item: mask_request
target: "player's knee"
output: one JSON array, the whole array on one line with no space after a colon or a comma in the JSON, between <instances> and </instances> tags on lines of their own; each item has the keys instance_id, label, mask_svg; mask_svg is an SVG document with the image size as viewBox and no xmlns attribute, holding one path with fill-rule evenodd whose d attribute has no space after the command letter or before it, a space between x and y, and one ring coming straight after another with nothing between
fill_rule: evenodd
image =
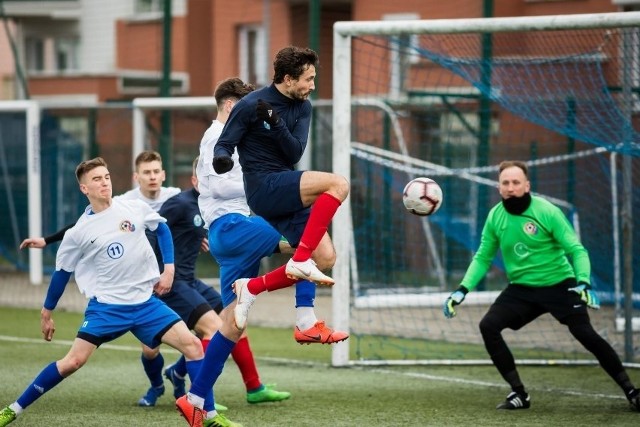
<instances>
[{"instance_id":1,"label":"player's knee","mask_svg":"<svg viewBox=\"0 0 640 427\"><path fill-rule=\"evenodd\" d=\"M349 193L350 188L348 180L344 177L339 175L335 175L334 182L332 186L332 192L336 198L338 198L341 202L346 199Z\"/></svg>"},{"instance_id":2,"label":"player's knee","mask_svg":"<svg viewBox=\"0 0 640 427\"><path fill-rule=\"evenodd\" d=\"M333 267L336 261L336 254L334 250L316 250L313 255L313 259L316 263L317 267L321 270L329 269Z\"/></svg>"},{"instance_id":3,"label":"player's knee","mask_svg":"<svg viewBox=\"0 0 640 427\"><path fill-rule=\"evenodd\" d=\"M479 324L479 328L482 336L486 338L487 337L491 337L499 334L503 328L498 320L497 316L493 313L489 312L482 318Z\"/></svg>"},{"instance_id":4,"label":"player's knee","mask_svg":"<svg viewBox=\"0 0 640 427\"><path fill-rule=\"evenodd\" d=\"M184 343L182 348L182 352L187 360L198 360L204 358L204 351L201 343L199 339L194 336L190 334L192 339Z\"/></svg>"},{"instance_id":5,"label":"player's knee","mask_svg":"<svg viewBox=\"0 0 640 427\"><path fill-rule=\"evenodd\" d=\"M160 351L159 347L153 348L153 349L143 345L142 348L142 355L145 359L150 360L152 360L156 358L160 352Z\"/></svg>"},{"instance_id":6,"label":"player's knee","mask_svg":"<svg viewBox=\"0 0 640 427\"><path fill-rule=\"evenodd\" d=\"M86 358L77 357L76 355L67 355L66 357L58 361L57 366L59 372L61 376L66 377L72 374L76 371L80 369L86 362Z\"/></svg>"}]
</instances>

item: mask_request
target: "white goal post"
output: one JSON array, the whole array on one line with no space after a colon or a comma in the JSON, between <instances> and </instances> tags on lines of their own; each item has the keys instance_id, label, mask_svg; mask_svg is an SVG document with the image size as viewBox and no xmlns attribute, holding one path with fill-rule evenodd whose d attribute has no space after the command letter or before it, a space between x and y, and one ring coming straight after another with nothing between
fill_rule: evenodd
<instances>
[{"instance_id":1,"label":"white goal post","mask_svg":"<svg viewBox=\"0 0 640 427\"><path fill-rule=\"evenodd\" d=\"M27 166L28 210L28 231L30 236L42 236L42 219L41 214L42 208L40 157L40 105L35 101L23 100L25 101L0 101L0 112L21 112L25 114L26 120L26 142ZM29 253L29 278L31 284L40 285L43 281L43 257L41 249L30 248Z\"/></svg>"},{"instance_id":2,"label":"white goal post","mask_svg":"<svg viewBox=\"0 0 640 427\"><path fill-rule=\"evenodd\" d=\"M334 25L333 62L333 172L346 177L351 177L352 165L351 158L354 147L359 141L353 141L352 107L358 98L353 96L354 70L352 69L353 51L352 41L354 37L367 36L405 36L425 34L497 33L515 31L537 31L624 28L640 26L640 11L619 13L521 17L427 20L385 21L359 21L338 22ZM333 269L333 277L337 285L333 288L333 325L336 329L350 331L350 312L355 305L353 301L352 286L357 271L354 271L354 251L351 195L338 211L332 223L332 236L338 258ZM350 357L350 340L332 346L332 366L346 366L354 363Z\"/></svg>"}]
</instances>

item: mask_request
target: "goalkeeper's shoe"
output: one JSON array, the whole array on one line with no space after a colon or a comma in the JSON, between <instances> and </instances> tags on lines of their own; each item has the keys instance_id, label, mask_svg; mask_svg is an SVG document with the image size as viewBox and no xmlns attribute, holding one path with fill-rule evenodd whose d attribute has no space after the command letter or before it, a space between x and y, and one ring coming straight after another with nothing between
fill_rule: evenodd
<instances>
[{"instance_id":1,"label":"goalkeeper's shoe","mask_svg":"<svg viewBox=\"0 0 640 427\"><path fill-rule=\"evenodd\" d=\"M173 394L175 399L176 399L186 394L185 379L178 377L176 373L175 364L168 366L164 371L164 375L171 383L173 387Z\"/></svg>"},{"instance_id":2,"label":"goalkeeper's shoe","mask_svg":"<svg viewBox=\"0 0 640 427\"><path fill-rule=\"evenodd\" d=\"M516 392L512 392L507 396L506 400L497 405L496 409L505 409L509 410L522 409L528 409L530 406L530 397L527 393L521 394Z\"/></svg>"},{"instance_id":3,"label":"goalkeeper's shoe","mask_svg":"<svg viewBox=\"0 0 640 427\"><path fill-rule=\"evenodd\" d=\"M251 404L261 403L266 402L276 402L286 400L290 398L291 394L290 392L283 391L279 391L275 390L273 384L268 384L263 386L260 390L252 392L247 392L247 402Z\"/></svg>"},{"instance_id":4,"label":"goalkeeper's shoe","mask_svg":"<svg viewBox=\"0 0 640 427\"><path fill-rule=\"evenodd\" d=\"M0 412L0 427L2 427L6 426L15 420L17 416L14 410L13 411L9 406L3 408Z\"/></svg>"},{"instance_id":5,"label":"goalkeeper's shoe","mask_svg":"<svg viewBox=\"0 0 640 427\"><path fill-rule=\"evenodd\" d=\"M309 344L314 343L327 344L331 344L343 341L349 338L349 334L345 332L335 330L326 326L324 321L317 321L312 327L302 331L296 326L294 333L294 337L297 342L301 344Z\"/></svg>"},{"instance_id":6,"label":"goalkeeper's shoe","mask_svg":"<svg viewBox=\"0 0 640 427\"><path fill-rule=\"evenodd\" d=\"M164 385L159 387L150 387L147 392L138 402L138 406L145 407L151 407L155 406L158 398L163 395L165 391Z\"/></svg>"},{"instance_id":7,"label":"goalkeeper's shoe","mask_svg":"<svg viewBox=\"0 0 640 427\"><path fill-rule=\"evenodd\" d=\"M639 412L640 412L640 389L633 389L627 396L628 399L633 409L634 409Z\"/></svg>"},{"instance_id":8,"label":"goalkeeper's shoe","mask_svg":"<svg viewBox=\"0 0 640 427\"><path fill-rule=\"evenodd\" d=\"M222 414L218 413L217 415L209 419L205 419L203 423L204 427L243 427L241 424L233 422L227 418Z\"/></svg>"},{"instance_id":9,"label":"goalkeeper's shoe","mask_svg":"<svg viewBox=\"0 0 640 427\"><path fill-rule=\"evenodd\" d=\"M325 286L333 286L335 282L332 278L321 272L317 267L315 262L311 259L304 261L295 261L291 258L287 263L285 272L288 278L295 279L308 280L314 282L318 285Z\"/></svg>"},{"instance_id":10,"label":"goalkeeper's shoe","mask_svg":"<svg viewBox=\"0 0 640 427\"><path fill-rule=\"evenodd\" d=\"M195 406L188 400L187 395L184 395L176 400L176 407L178 411L181 415L187 422L190 427L203 427L204 419L206 415L206 411L202 409Z\"/></svg>"},{"instance_id":11,"label":"goalkeeper's shoe","mask_svg":"<svg viewBox=\"0 0 640 427\"><path fill-rule=\"evenodd\" d=\"M233 284L233 290L237 297L236 305L234 309L234 320L237 330L243 330L246 328L249 311L256 299L256 296L251 293L248 288L249 279L238 279Z\"/></svg>"}]
</instances>

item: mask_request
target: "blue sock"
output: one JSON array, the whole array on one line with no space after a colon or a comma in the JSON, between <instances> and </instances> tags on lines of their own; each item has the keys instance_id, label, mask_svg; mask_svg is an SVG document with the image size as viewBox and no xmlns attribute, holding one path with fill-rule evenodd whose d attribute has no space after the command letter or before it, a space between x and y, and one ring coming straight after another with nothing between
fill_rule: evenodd
<instances>
[{"instance_id":1,"label":"blue sock","mask_svg":"<svg viewBox=\"0 0 640 427\"><path fill-rule=\"evenodd\" d=\"M198 396L203 397L212 390L214 385L222 371L225 363L234 347L236 343L223 336L218 330L213 336L205 353L201 370L207 375L197 375L197 377L192 377L190 371L191 383L190 392Z\"/></svg>"},{"instance_id":2,"label":"blue sock","mask_svg":"<svg viewBox=\"0 0 640 427\"><path fill-rule=\"evenodd\" d=\"M316 294L316 287L315 283L308 281L304 280L296 283L296 292L295 296L296 300L296 307L314 307L314 303Z\"/></svg>"},{"instance_id":3,"label":"blue sock","mask_svg":"<svg viewBox=\"0 0 640 427\"><path fill-rule=\"evenodd\" d=\"M204 366L204 359L193 361L188 361L187 362L185 358L185 362L188 373L192 383L193 383L198 376L199 372ZM209 391L203 394L193 393L200 397L204 397L204 402L203 409L208 412L214 410L214 398L213 389L209 387ZM193 392L190 389L189 392Z\"/></svg>"},{"instance_id":4,"label":"blue sock","mask_svg":"<svg viewBox=\"0 0 640 427\"><path fill-rule=\"evenodd\" d=\"M184 378L186 377L188 373L187 369L186 360L183 355L175 362L174 366L174 370L180 377Z\"/></svg>"},{"instance_id":5,"label":"blue sock","mask_svg":"<svg viewBox=\"0 0 640 427\"><path fill-rule=\"evenodd\" d=\"M61 382L65 378L60 375L57 368L56 362L52 362L40 372L40 373L17 400L17 403L23 408L25 408L31 404L45 393Z\"/></svg>"},{"instance_id":6,"label":"blue sock","mask_svg":"<svg viewBox=\"0 0 640 427\"><path fill-rule=\"evenodd\" d=\"M145 372L150 382L151 386L155 388L163 386L164 382L162 375L162 371L164 364L164 359L161 353L158 353L157 357L153 359L148 359L141 355L141 361Z\"/></svg>"}]
</instances>

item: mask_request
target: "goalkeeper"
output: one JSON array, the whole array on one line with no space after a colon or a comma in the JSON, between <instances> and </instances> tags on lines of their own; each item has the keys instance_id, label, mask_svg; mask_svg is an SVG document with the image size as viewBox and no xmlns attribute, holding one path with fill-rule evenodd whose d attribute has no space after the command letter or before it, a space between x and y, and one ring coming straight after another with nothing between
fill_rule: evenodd
<instances>
[{"instance_id":1,"label":"goalkeeper","mask_svg":"<svg viewBox=\"0 0 640 427\"><path fill-rule=\"evenodd\" d=\"M525 409L530 407L530 398L517 371L514 358L501 334L504 329L518 330L543 314L549 313L562 324L566 325L573 336L596 357L604 370L621 388L632 406L640 412L640 391L633 385L616 352L592 327L586 307L599 309L598 297L590 288L590 263L588 254L561 210L543 198L531 195L526 163L519 161L503 161L499 167L499 192L503 200L491 209L483 229L479 248L465 274L459 288L448 297L444 305L444 314L448 319L455 316L456 305L462 303L468 291L472 290L487 272L496 253L500 248L509 282L480 322L479 326L485 346L495 366L512 390L496 409Z\"/></svg>"}]
</instances>

